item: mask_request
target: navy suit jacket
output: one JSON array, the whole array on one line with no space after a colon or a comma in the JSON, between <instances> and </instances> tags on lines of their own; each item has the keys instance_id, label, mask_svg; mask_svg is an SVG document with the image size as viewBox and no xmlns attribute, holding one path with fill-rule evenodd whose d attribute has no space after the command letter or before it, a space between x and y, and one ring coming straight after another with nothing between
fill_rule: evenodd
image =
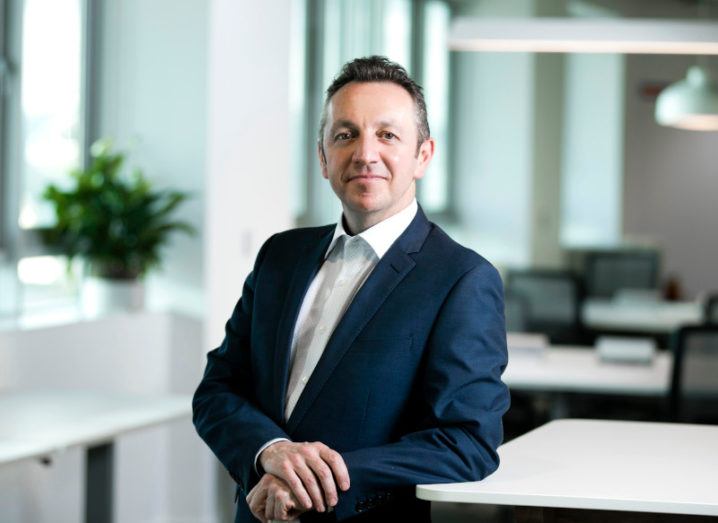
<instances>
[{"instance_id":1,"label":"navy suit jacket","mask_svg":"<svg viewBox=\"0 0 718 523\"><path fill-rule=\"evenodd\" d=\"M341 520L362 514L371 521L402 515L399 520L429 520L429 506L412 496L415 484L480 480L498 468L497 446L502 442L502 416L509 406L509 393L500 378L507 362L502 284L496 269L483 258L453 241L419 210L413 221L386 253L355 296L332 335L289 420L283 420L293 330L305 292L322 263L335 226L289 230L272 236L262 247L226 329L226 336L220 347L209 353L205 374L193 398L195 428L238 484L238 521L253 521L244 497L259 479L254 467L255 453L270 439L282 437L297 441L321 441L341 454L350 472L351 488L340 496L332 517ZM320 517L315 513L301 519Z\"/></svg>"}]
</instances>

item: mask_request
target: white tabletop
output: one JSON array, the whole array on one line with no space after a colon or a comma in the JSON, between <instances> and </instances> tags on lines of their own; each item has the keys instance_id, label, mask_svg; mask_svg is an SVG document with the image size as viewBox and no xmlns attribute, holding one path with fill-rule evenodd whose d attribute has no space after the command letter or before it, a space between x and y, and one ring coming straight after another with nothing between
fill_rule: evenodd
<instances>
[{"instance_id":1,"label":"white tabletop","mask_svg":"<svg viewBox=\"0 0 718 523\"><path fill-rule=\"evenodd\" d=\"M417 497L431 501L629 511L718 516L718 489L715 484L718 467L718 426L635 422L579 420L560 420L551 422L500 447L501 466L494 474L479 482L417 486Z\"/></svg>"},{"instance_id":2,"label":"white tabletop","mask_svg":"<svg viewBox=\"0 0 718 523\"><path fill-rule=\"evenodd\" d=\"M4 392L0 393L0 465L24 459L43 456L77 445L91 445L109 441L119 434L191 415L191 397L182 395L137 396L87 391Z\"/></svg>"},{"instance_id":3,"label":"white tabletop","mask_svg":"<svg viewBox=\"0 0 718 523\"><path fill-rule=\"evenodd\" d=\"M503 377L504 382L516 390L530 390L541 391L639 395L644 396L659 396L669 393L673 354L663 351L656 353L651 364L646 365L640 364L612 363L601 361L596 350L589 347L554 346L532 354L520 351L513 352L509 346L509 362Z\"/></svg>"},{"instance_id":4,"label":"white tabletop","mask_svg":"<svg viewBox=\"0 0 718 523\"><path fill-rule=\"evenodd\" d=\"M590 328L597 329L637 332L644 332L660 334L670 333L682 325L692 325L701 323L704 314L702 304L696 302L630 301L591 299L585 301L582 307L582 322Z\"/></svg>"}]
</instances>

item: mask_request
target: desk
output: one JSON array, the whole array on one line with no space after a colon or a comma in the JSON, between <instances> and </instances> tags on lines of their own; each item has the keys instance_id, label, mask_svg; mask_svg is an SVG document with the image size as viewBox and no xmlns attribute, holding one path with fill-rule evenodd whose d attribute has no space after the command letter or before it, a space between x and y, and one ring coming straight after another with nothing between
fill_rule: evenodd
<instances>
[{"instance_id":1,"label":"desk","mask_svg":"<svg viewBox=\"0 0 718 523\"><path fill-rule=\"evenodd\" d=\"M656 334L668 334L683 325L694 325L702 322L704 313L702 304L696 302L634 301L625 302L612 300L598 299L589 299L584 302L581 313L583 324L591 329L598 330L647 333Z\"/></svg>"},{"instance_id":2,"label":"desk","mask_svg":"<svg viewBox=\"0 0 718 523\"><path fill-rule=\"evenodd\" d=\"M110 522L112 518L112 442L115 437L123 433L163 423L191 415L191 398L187 396L135 396L87 391L6 392L0 393L0 465L30 458L48 459L54 453L73 446L87 447L87 470L85 502L86 522Z\"/></svg>"},{"instance_id":3,"label":"desk","mask_svg":"<svg viewBox=\"0 0 718 523\"><path fill-rule=\"evenodd\" d=\"M718 468L718 426L613 421L559 420L551 422L500 447L501 466L494 474L479 482L427 485L417 485L417 498L436 502L451 502L534 507L550 507L673 514L718 516L718 492L715 481L715 472Z\"/></svg>"},{"instance_id":4,"label":"desk","mask_svg":"<svg viewBox=\"0 0 718 523\"><path fill-rule=\"evenodd\" d=\"M572 392L623 395L654 396L665 396L669 392L673 358L671 353L661 351L656 354L651 365L611 363L601 361L595 349L587 347L561 347L549 347L533 355L509 349L509 363L503 376L503 381L515 390L522 390L556 392Z\"/></svg>"}]
</instances>

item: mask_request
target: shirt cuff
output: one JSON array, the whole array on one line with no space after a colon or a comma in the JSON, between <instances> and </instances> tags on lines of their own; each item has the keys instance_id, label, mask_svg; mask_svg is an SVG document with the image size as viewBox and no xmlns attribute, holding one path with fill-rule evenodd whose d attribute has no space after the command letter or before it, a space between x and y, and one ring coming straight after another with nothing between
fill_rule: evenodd
<instances>
[{"instance_id":1,"label":"shirt cuff","mask_svg":"<svg viewBox=\"0 0 718 523\"><path fill-rule=\"evenodd\" d=\"M254 462L255 472L260 476L260 468L259 459L260 455L266 448L275 443L281 441L291 441L286 438L275 438L262 445L258 451L255 455Z\"/></svg>"}]
</instances>

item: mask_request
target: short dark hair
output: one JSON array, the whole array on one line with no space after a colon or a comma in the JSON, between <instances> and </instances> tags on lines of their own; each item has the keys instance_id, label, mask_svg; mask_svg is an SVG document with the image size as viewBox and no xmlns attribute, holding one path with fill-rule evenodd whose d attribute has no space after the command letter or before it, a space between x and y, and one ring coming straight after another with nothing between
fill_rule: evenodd
<instances>
[{"instance_id":1,"label":"short dark hair","mask_svg":"<svg viewBox=\"0 0 718 523\"><path fill-rule=\"evenodd\" d=\"M338 75L327 89L320 122L319 135L320 147L323 153L323 135L326 123L328 105L334 94L347 84L354 82L389 82L399 85L407 91L414 101L416 112L416 120L418 132L418 148L430 135L426 106L422 87L411 78L405 68L383 56L373 56L357 58L345 64Z\"/></svg>"}]
</instances>

